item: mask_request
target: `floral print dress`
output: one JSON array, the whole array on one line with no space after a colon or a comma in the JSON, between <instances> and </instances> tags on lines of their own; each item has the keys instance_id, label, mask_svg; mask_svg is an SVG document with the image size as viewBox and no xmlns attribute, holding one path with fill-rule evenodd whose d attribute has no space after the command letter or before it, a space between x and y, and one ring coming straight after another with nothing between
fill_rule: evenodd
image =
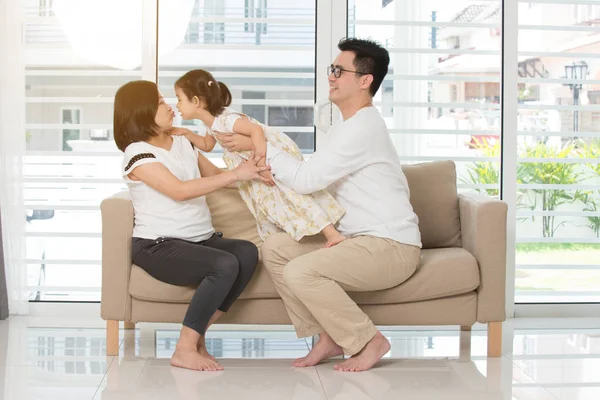
<instances>
[{"instance_id":1,"label":"floral print dress","mask_svg":"<svg viewBox=\"0 0 600 400\"><path fill-rule=\"evenodd\" d=\"M270 187L258 181L238 182L238 188L241 196L256 220L259 236L264 240L273 233L284 231L288 233L294 240L298 241L304 237L317 234L330 224L335 224L344 215L345 211L327 191L321 191L306 195L299 194L275 179L275 186ZM233 126L236 120L244 116L254 123L259 125L263 128L266 139L271 145L291 155L300 161L304 160L300 150L294 141L285 134L265 125L254 119L227 108L222 114L216 117L212 126L207 130L207 134L213 135L218 142L221 135L234 135ZM236 168L241 162L250 156L251 151L231 152L225 149L223 158L229 170Z\"/></svg>"}]
</instances>

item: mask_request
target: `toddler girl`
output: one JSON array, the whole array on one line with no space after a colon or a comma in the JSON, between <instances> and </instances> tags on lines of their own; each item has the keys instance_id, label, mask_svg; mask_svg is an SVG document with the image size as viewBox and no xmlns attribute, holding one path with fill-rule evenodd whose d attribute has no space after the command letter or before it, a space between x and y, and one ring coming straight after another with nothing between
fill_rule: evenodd
<instances>
[{"instance_id":1,"label":"toddler girl","mask_svg":"<svg viewBox=\"0 0 600 400\"><path fill-rule=\"evenodd\" d=\"M197 148L205 152L212 151L221 135L231 135L238 134L250 136L254 147L254 156L261 158L259 165L264 165L267 142L302 161L302 155L297 145L286 135L228 107L232 99L230 91L225 84L216 81L210 72L199 69L188 72L175 82L175 89L178 101L177 107L184 120L200 119L208 129L204 137L186 129L177 129L172 132L178 135L184 135ZM304 237L321 233L327 238L327 248L347 239L333 227L345 212L328 192L321 191L308 195L301 195L273 179L267 170L264 176L270 178L272 185L267 185L255 181L237 183L240 195L257 221L258 233L263 240L271 234L283 230L298 241ZM252 152L247 151L233 152L224 149L223 158L229 170L233 169L244 160L252 156Z\"/></svg>"}]
</instances>

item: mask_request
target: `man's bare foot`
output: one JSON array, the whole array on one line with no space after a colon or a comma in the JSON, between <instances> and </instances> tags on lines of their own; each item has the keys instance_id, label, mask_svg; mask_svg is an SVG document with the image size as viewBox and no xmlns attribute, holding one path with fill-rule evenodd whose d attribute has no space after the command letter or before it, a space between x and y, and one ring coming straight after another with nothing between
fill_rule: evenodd
<instances>
[{"instance_id":1,"label":"man's bare foot","mask_svg":"<svg viewBox=\"0 0 600 400\"><path fill-rule=\"evenodd\" d=\"M318 341L308 355L302 358L296 359L291 365L295 367L308 367L316 365L322 361L336 356L343 355L343 349L333 341L333 339L328 334L322 333Z\"/></svg>"},{"instance_id":2,"label":"man's bare foot","mask_svg":"<svg viewBox=\"0 0 600 400\"><path fill-rule=\"evenodd\" d=\"M216 362L200 354L196 349L190 348L176 348L175 352L171 358L171 365L176 367L200 371L220 371L224 368Z\"/></svg>"},{"instance_id":3,"label":"man's bare foot","mask_svg":"<svg viewBox=\"0 0 600 400\"><path fill-rule=\"evenodd\" d=\"M357 372L369 370L373 366L390 350L391 346L388 340L378 331L374 338L370 340L360 352L343 362L334 366L334 369L338 371Z\"/></svg>"}]
</instances>

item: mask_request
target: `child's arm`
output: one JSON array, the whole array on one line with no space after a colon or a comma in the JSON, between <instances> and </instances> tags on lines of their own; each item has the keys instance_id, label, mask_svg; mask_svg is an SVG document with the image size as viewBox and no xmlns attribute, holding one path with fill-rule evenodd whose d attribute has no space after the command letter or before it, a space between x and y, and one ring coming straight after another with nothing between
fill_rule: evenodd
<instances>
[{"instance_id":1,"label":"child's arm","mask_svg":"<svg viewBox=\"0 0 600 400\"><path fill-rule=\"evenodd\" d=\"M203 136L197 135L190 131L190 134L186 135L186 137L194 146L202 151L209 152L213 150L216 144L216 139L211 135L207 133Z\"/></svg>"},{"instance_id":2,"label":"child's arm","mask_svg":"<svg viewBox=\"0 0 600 400\"><path fill-rule=\"evenodd\" d=\"M174 128L170 130L172 135L184 136L197 148L205 152L209 152L213 150L216 144L216 139L211 135L207 133L204 137L196 134L192 131L188 129L184 128Z\"/></svg>"},{"instance_id":3,"label":"child's arm","mask_svg":"<svg viewBox=\"0 0 600 400\"><path fill-rule=\"evenodd\" d=\"M267 148L265 135L263 130L261 126L252 122L246 118L240 118L235 121L233 128L234 132L240 134L250 137L254 148L254 152L255 156L261 158L266 157L266 148Z\"/></svg>"}]
</instances>

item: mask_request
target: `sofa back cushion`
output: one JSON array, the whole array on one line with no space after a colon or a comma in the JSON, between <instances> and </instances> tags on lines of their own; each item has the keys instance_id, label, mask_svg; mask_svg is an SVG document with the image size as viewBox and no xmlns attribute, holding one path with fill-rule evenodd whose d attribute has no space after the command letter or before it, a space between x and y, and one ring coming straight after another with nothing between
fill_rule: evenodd
<instances>
[{"instance_id":1,"label":"sofa back cushion","mask_svg":"<svg viewBox=\"0 0 600 400\"><path fill-rule=\"evenodd\" d=\"M421 232L423 248L461 247L460 216L456 180L456 169L453 161L437 161L403 166L402 169L408 181L410 192L410 201L419 219L419 227Z\"/></svg>"},{"instance_id":2,"label":"sofa back cushion","mask_svg":"<svg viewBox=\"0 0 600 400\"><path fill-rule=\"evenodd\" d=\"M461 240L458 198L457 193L455 164L451 161L441 161L410 165L406 165L402 167L408 181L410 192L410 201L419 219L423 248L461 247ZM261 243L256 227L255 220L236 190L232 189L221 189L207 196L207 202L211 212L213 225L217 231L223 232L226 237L238 238L251 241L257 245Z\"/></svg>"},{"instance_id":3,"label":"sofa back cushion","mask_svg":"<svg viewBox=\"0 0 600 400\"><path fill-rule=\"evenodd\" d=\"M225 188L212 193L206 196L208 206L211 212L212 224L217 231L223 232L225 237L241 239L250 241L259 246L262 242L258 234L255 220L236 189Z\"/></svg>"}]
</instances>

